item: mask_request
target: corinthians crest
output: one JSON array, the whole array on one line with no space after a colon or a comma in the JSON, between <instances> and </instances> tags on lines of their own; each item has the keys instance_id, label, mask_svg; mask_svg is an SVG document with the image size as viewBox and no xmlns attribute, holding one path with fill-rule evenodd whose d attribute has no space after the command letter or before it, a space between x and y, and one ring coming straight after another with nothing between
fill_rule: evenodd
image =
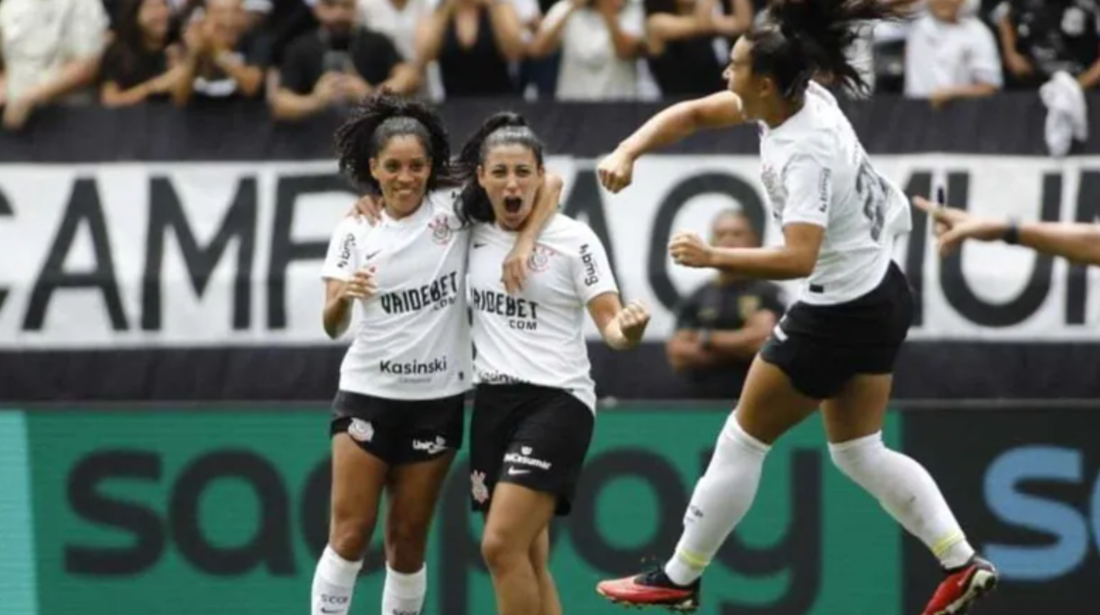
<instances>
[{"instance_id":1,"label":"corinthians crest","mask_svg":"<svg viewBox=\"0 0 1100 615\"><path fill-rule=\"evenodd\" d=\"M528 260L528 268L535 273L546 271L550 265L550 259L558 252L544 245L537 244Z\"/></svg>"},{"instance_id":2,"label":"corinthians crest","mask_svg":"<svg viewBox=\"0 0 1100 615\"><path fill-rule=\"evenodd\" d=\"M445 245L449 243L455 231L449 225L449 221L446 214L439 214L429 223L429 227L432 231L432 237L435 242L441 245Z\"/></svg>"}]
</instances>

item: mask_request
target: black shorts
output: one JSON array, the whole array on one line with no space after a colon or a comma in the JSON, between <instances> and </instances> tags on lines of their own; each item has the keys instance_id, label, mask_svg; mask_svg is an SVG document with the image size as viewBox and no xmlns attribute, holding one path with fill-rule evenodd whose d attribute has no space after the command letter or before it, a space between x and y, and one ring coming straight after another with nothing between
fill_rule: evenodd
<instances>
[{"instance_id":1,"label":"black shorts","mask_svg":"<svg viewBox=\"0 0 1100 615\"><path fill-rule=\"evenodd\" d=\"M914 300L906 276L892 261L883 281L872 291L852 301L834 305L812 305L800 302L793 305L783 317L761 351L760 358L778 367L790 378L795 389L807 396L817 399L827 399L835 396L852 377L858 374L888 374L893 372L895 361L913 320Z\"/></svg>"},{"instance_id":2,"label":"black shorts","mask_svg":"<svg viewBox=\"0 0 1100 615\"><path fill-rule=\"evenodd\" d=\"M499 480L557 496L556 515L567 515L571 509L574 494L594 429L594 415L587 406L565 390L525 384L508 385L479 385L476 390L471 432L470 460L472 488L471 493L473 511L488 512L494 487Z\"/></svg>"},{"instance_id":3,"label":"black shorts","mask_svg":"<svg viewBox=\"0 0 1100 615\"><path fill-rule=\"evenodd\" d=\"M402 400L382 398L339 390L333 402L333 415L330 432L334 436L339 433L346 433L364 450L390 465L401 465L429 460L460 449L463 441L464 395L428 400Z\"/></svg>"}]
</instances>

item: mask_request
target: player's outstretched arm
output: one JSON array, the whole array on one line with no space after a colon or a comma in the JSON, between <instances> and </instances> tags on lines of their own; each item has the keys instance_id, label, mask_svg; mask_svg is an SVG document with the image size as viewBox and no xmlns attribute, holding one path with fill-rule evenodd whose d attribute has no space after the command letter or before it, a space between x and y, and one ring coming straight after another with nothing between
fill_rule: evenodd
<instances>
[{"instance_id":1,"label":"player's outstretched arm","mask_svg":"<svg viewBox=\"0 0 1100 615\"><path fill-rule=\"evenodd\" d=\"M1082 264L1100 265L1100 225L1093 223L1055 223L1047 222L1015 223L1011 220L981 217L955 208L938 206L918 196L913 202L917 207L932 216L935 221L935 230L941 254L948 254L968 239L983 241L1003 241L1031 248L1041 253L1063 257Z\"/></svg>"},{"instance_id":2,"label":"player's outstretched arm","mask_svg":"<svg viewBox=\"0 0 1100 615\"><path fill-rule=\"evenodd\" d=\"M614 193L619 191L631 184L634 161L643 155L675 143L701 130L734 126L744 122L740 98L731 92L723 91L706 97L675 104L658 113L619 145L613 153L601 162L598 168L599 179L606 189Z\"/></svg>"}]
</instances>

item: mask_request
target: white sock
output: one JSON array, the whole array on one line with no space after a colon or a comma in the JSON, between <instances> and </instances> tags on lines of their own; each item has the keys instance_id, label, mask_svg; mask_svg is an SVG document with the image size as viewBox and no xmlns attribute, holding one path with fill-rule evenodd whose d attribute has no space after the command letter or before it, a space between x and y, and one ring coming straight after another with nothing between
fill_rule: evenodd
<instances>
[{"instance_id":1,"label":"white sock","mask_svg":"<svg viewBox=\"0 0 1100 615\"><path fill-rule=\"evenodd\" d=\"M684 529L674 555L665 566L665 572L676 585L689 585L699 578L735 526L744 516L751 506L758 488L764 460L771 447L753 438L739 426L735 412L727 421L719 436L714 454L703 477L697 483L684 520Z\"/></svg>"},{"instance_id":2,"label":"white sock","mask_svg":"<svg viewBox=\"0 0 1100 615\"><path fill-rule=\"evenodd\" d=\"M311 615L344 615L349 611L356 580L363 561L351 562L343 559L330 546L326 546L317 566L312 586Z\"/></svg>"},{"instance_id":3,"label":"white sock","mask_svg":"<svg viewBox=\"0 0 1100 615\"><path fill-rule=\"evenodd\" d=\"M423 605L427 588L426 565L421 567L420 571L410 574L406 574L395 571L387 563L382 603L382 615L420 615Z\"/></svg>"},{"instance_id":4,"label":"white sock","mask_svg":"<svg viewBox=\"0 0 1100 615\"><path fill-rule=\"evenodd\" d=\"M832 460L841 471L874 496L881 504L905 529L923 542L940 561L942 566L949 569L963 566L975 554L936 484L925 468L913 459L884 447L881 431L869 436L838 444L829 444Z\"/></svg>"}]
</instances>

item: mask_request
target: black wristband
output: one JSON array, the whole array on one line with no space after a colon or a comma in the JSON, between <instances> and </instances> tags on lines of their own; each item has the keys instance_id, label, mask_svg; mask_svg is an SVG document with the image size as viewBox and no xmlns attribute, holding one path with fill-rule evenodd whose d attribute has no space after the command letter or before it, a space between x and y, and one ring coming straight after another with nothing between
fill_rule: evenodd
<instances>
[{"instance_id":1,"label":"black wristband","mask_svg":"<svg viewBox=\"0 0 1100 615\"><path fill-rule=\"evenodd\" d=\"M1010 219L1008 228L1002 238L1005 243L1011 245L1017 245L1020 243L1019 226L1017 219Z\"/></svg>"}]
</instances>

